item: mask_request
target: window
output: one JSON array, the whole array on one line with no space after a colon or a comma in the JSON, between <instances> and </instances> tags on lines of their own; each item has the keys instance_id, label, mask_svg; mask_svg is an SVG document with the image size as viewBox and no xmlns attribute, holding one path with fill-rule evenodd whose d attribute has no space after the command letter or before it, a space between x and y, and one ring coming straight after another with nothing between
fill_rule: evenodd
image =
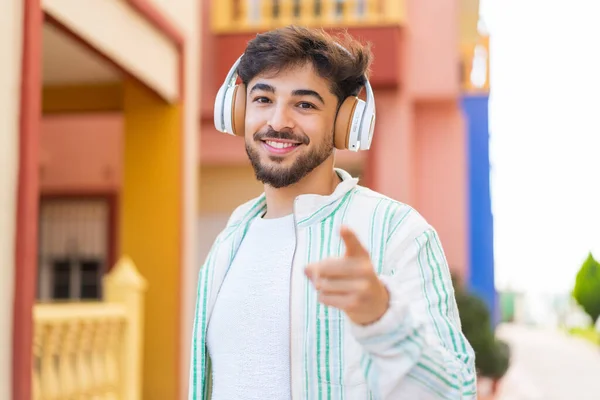
<instances>
[{"instance_id":1,"label":"window","mask_svg":"<svg viewBox=\"0 0 600 400\"><path fill-rule=\"evenodd\" d=\"M52 298L56 300L71 299L71 266L69 260L56 260L52 266Z\"/></svg>"},{"instance_id":2,"label":"window","mask_svg":"<svg viewBox=\"0 0 600 400\"><path fill-rule=\"evenodd\" d=\"M106 200L98 199L81 200L62 199L58 200L42 200L40 207L40 229L38 275L38 299L42 301L99 300L102 296L102 277L106 271L108 259L108 247L109 204Z\"/></svg>"}]
</instances>

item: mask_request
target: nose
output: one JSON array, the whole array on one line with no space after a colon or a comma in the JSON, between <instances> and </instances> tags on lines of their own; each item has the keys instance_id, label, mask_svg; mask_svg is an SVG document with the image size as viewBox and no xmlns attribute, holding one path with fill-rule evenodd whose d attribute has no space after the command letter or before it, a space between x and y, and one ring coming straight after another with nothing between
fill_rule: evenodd
<instances>
[{"instance_id":1,"label":"nose","mask_svg":"<svg viewBox=\"0 0 600 400\"><path fill-rule=\"evenodd\" d=\"M268 123L271 128L276 131L281 131L287 129L294 129L295 125L291 112L285 105L280 104L274 107Z\"/></svg>"}]
</instances>

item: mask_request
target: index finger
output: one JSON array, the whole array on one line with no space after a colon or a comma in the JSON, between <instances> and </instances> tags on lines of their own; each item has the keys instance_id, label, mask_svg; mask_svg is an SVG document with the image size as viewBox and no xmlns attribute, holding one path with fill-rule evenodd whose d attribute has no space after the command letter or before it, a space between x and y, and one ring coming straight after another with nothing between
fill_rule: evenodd
<instances>
[{"instance_id":1,"label":"index finger","mask_svg":"<svg viewBox=\"0 0 600 400\"><path fill-rule=\"evenodd\" d=\"M340 231L340 235L346 247L346 257L369 257L369 253L362 244L357 236L351 229L346 226L343 226Z\"/></svg>"},{"instance_id":2,"label":"index finger","mask_svg":"<svg viewBox=\"0 0 600 400\"><path fill-rule=\"evenodd\" d=\"M349 278L358 275L360 272L360 265L346 258L338 258L336 259L330 259L307 266L310 271L311 275L317 278Z\"/></svg>"}]
</instances>

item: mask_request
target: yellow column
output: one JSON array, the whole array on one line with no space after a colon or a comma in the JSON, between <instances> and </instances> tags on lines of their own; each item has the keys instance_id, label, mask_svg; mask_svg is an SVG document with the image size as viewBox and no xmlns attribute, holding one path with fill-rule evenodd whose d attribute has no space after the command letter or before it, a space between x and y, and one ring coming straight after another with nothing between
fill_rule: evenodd
<instances>
[{"instance_id":1,"label":"yellow column","mask_svg":"<svg viewBox=\"0 0 600 400\"><path fill-rule=\"evenodd\" d=\"M134 81L126 81L124 88L124 171L120 215L120 253L129 255L147 281L148 287L145 309L143 381L143 400L179 399L178 384L181 372L179 359L180 323L180 278L181 270L183 182L182 175L182 104L167 104L146 88Z\"/></svg>"}]
</instances>

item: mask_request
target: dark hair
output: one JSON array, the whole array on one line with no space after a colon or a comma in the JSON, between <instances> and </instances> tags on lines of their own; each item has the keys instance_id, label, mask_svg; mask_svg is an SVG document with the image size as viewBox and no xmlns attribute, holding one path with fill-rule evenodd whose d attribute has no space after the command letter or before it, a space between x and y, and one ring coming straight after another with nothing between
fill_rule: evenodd
<instances>
[{"instance_id":1,"label":"dark hair","mask_svg":"<svg viewBox=\"0 0 600 400\"><path fill-rule=\"evenodd\" d=\"M245 85L259 74L266 72L277 73L284 69L301 65L307 62L311 62L317 73L331 83L331 91L338 99L340 105L348 96L357 96L365 84L372 58L370 46L361 44L345 32L335 38L321 29L310 29L292 25L267 32L258 35L248 43L246 50L238 67L238 74Z\"/></svg>"}]
</instances>

